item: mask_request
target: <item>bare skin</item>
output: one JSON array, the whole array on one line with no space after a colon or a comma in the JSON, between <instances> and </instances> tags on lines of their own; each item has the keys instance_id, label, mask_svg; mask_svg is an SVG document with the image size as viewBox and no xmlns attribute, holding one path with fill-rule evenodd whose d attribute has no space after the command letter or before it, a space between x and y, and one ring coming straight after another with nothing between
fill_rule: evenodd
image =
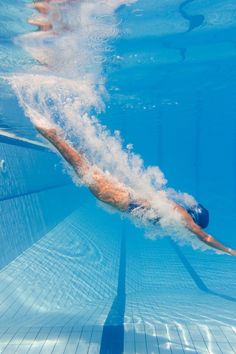
<instances>
[{"instance_id":1,"label":"bare skin","mask_svg":"<svg viewBox=\"0 0 236 354\"><path fill-rule=\"evenodd\" d=\"M100 200L104 202L112 205L122 211L125 211L128 207L130 199L130 194L127 189L123 185L118 182L115 182L105 175L100 169L89 164L89 163L85 157L73 148L61 138L60 138L55 129L45 129L40 127L36 127L38 131L55 146L65 159L73 168L78 175L82 180L89 179L89 182L86 183L91 192Z\"/></svg>"},{"instance_id":2,"label":"bare skin","mask_svg":"<svg viewBox=\"0 0 236 354\"><path fill-rule=\"evenodd\" d=\"M41 2L37 2L33 4L34 9L35 9L40 13L45 15L49 13L50 9L50 6L48 2L43 1Z\"/></svg>"},{"instance_id":3,"label":"bare skin","mask_svg":"<svg viewBox=\"0 0 236 354\"><path fill-rule=\"evenodd\" d=\"M78 152L60 137L56 129L48 129L41 127L36 127L39 132L48 140L52 143L65 159L70 164L81 179L84 180L90 190L95 196L95 197L104 202L109 204L122 211L128 211L129 203L132 202L131 194L127 187L123 185L116 180L105 175L102 170L91 165L82 153ZM200 226L197 225L185 209L181 206L172 202L174 210L177 210L181 215L188 229L193 233L203 242L209 246L233 256L236 256L236 250L226 247L210 235L203 231ZM143 207L148 208L150 207L150 203L144 199L138 199L138 201ZM89 182L86 176L90 175Z\"/></svg>"},{"instance_id":4,"label":"bare skin","mask_svg":"<svg viewBox=\"0 0 236 354\"><path fill-rule=\"evenodd\" d=\"M39 30L42 31L48 31L52 30L52 24L50 22L46 22L36 19L30 19L29 18L28 23L32 25L38 26Z\"/></svg>"},{"instance_id":5,"label":"bare skin","mask_svg":"<svg viewBox=\"0 0 236 354\"><path fill-rule=\"evenodd\" d=\"M47 15L51 12L53 12L53 4L59 4L68 3L71 1L67 0L47 0L43 1L35 2L32 6L32 7L45 17L46 21L44 21L40 19L36 19L32 18L27 20L29 24L37 26L39 30L44 32L47 31L51 31L53 28L53 23L49 21L49 19L45 16ZM53 20L57 20L58 16L54 13Z\"/></svg>"},{"instance_id":6,"label":"bare skin","mask_svg":"<svg viewBox=\"0 0 236 354\"><path fill-rule=\"evenodd\" d=\"M28 21L29 24L34 25L38 27L40 31L51 31L53 27L52 23L47 19L46 21L39 19L30 18ZM47 1L43 1L37 2L32 5L32 7L45 17L48 15L51 9L50 2L52 1L48 0Z\"/></svg>"},{"instance_id":7,"label":"bare skin","mask_svg":"<svg viewBox=\"0 0 236 354\"><path fill-rule=\"evenodd\" d=\"M52 1L48 0L45 0L47 1L42 1L36 2L33 4L32 5L33 8L43 15L42 19L38 19L32 18L28 19L28 23L32 25L36 26L40 29L39 30L44 32L47 31L51 31L53 27L51 22L50 22L46 16L47 15L48 15L51 9L50 2ZM44 16L45 20L44 22L43 18Z\"/></svg>"}]
</instances>

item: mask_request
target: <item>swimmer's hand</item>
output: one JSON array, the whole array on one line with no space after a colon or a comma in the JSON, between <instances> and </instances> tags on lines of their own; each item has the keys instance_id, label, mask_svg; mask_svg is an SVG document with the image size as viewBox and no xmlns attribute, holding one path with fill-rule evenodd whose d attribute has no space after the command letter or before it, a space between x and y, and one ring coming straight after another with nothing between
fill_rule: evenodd
<instances>
[{"instance_id":1,"label":"swimmer's hand","mask_svg":"<svg viewBox=\"0 0 236 354\"><path fill-rule=\"evenodd\" d=\"M199 239L200 240L209 246L224 252L232 256L236 256L236 251L232 249L227 247L218 241L212 236L203 231L201 227L195 223L193 219L183 207L176 204L175 203L174 209L176 209L181 215L182 216L186 226L188 230L189 230L196 235Z\"/></svg>"},{"instance_id":2,"label":"swimmer's hand","mask_svg":"<svg viewBox=\"0 0 236 354\"><path fill-rule=\"evenodd\" d=\"M234 250L230 248L228 248L228 254L232 256L236 256L236 250Z\"/></svg>"}]
</instances>

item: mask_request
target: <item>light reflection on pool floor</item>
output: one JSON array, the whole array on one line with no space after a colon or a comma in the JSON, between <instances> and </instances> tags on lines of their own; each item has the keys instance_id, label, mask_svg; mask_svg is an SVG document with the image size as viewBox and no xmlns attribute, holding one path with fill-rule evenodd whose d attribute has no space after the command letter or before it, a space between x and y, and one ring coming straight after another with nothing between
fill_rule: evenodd
<instances>
[{"instance_id":1,"label":"light reflection on pool floor","mask_svg":"<svg viewBox=\"0 0 236 354\"><path fill-rule=\"evenodd\" d=\"M124 353L236 353L235 303L234 299L235 285L233 277L235 266L232 257L208 255L186 249L179 249L194 267L197 275L215 295L199 289L168 238L153 242L143 238L141 230L137 230L118 215L111 215L89 203L77 210L0 272L0 301L1 305L0 324L0 348L3 353L94 353L118 353L117 349L111 352L106 336L111 336L112 347L117 348L116 343L122 340ZM220 289L218 276L224 269L224 284ZM214 278L210 273L210 264L214 261L215 267ZM199 264L205 264L205 267L194 264L197 256ZM109 330L107 335L104 331L104 322Z\"/></svg>"}]
</instances>

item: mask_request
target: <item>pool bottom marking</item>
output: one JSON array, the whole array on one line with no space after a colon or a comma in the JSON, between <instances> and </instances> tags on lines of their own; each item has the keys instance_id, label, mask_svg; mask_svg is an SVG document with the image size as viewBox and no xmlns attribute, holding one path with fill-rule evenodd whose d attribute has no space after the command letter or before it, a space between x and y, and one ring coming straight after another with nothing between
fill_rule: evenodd
<instances>
[{"instance_id":1,"label":"pool bottom marking","mask_svg":"<svg viewBox=\"0 0 236 354\"><path fill-rule=\"evenodd\" d=\"M119 268L117 289L117 293L107 317L103 327L103 331L101 341L100 354L120 354L124 352L124 324L125 304L126 298L125 289L126 267L126 236L124 227L123 227L121 240L120 253L120 259Z\"/></svg>"},{"instance_id":2,"label":"pool bottom marking","mask_svg":"<svg viewBox=\"0 0 236 354\"><path fill-rule=\"evenodd\" d=\"M232 302L236 302L236 299L230 296L226 295L213 291L206 286L206 285L184 255L180 249L174 241L170 240L170 242L175 251L179 257L182 263L194 282L197 287L202 291L210 295L213 295Z\"/></svg>"}]
</instances>

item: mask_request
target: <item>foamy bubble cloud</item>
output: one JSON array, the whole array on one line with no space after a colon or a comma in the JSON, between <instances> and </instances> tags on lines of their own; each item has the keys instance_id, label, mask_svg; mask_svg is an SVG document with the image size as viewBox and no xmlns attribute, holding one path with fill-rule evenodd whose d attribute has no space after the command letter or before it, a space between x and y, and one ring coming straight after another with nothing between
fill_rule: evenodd
<instances>
[{"instance_id":1,"label":"foamy bubble cloud","mask_svg":"<svg viewBox=\"0 0 236 354\"><path fill-rule=\"evenodd\" d=\"M173 207L174 201L184 206L197 204L193 198L186 194L179 193L167 187L167 181L162 171L156 166L145 167L143 160L140 155L134 154L131 143L125 147L119 132L111 133L107 127L102 125L96 117L97 113L105 110L105 101L107 94L105 87L106 79L103 70L103 65L106 58L106 52L109 48L109 40L117 36L118 29L115 12L120 5L133 3L135 1L113 0L92 0L88 1L74 1L50 4L51 8L50 19L53 24L53 30L49 32L36 32L16 38L16 42L28 51L40 63L35 63L27 72L10 76L8 80L12 86L25 113L35 125L42 125L46 127L60 127L65 139L75 147L82 151L92 165L97 166L110 178L126 186L133 200L140 198L148 200L151 208L135 210L131 216L133 221L138 225L145 226L147 237L154 239L168 234L180 242L190 243L195 247L201 247L200 242L187 231L180 215ZM68 170L76 184L79 178L69 169ZM160 218L158 223L152 223L158 217Z\"/></svg>"},{"instance_id":2,"label":"foamy bubble cloud","mask_svg":"<svg viewBox=\"0 0 236 354\"><path fill-rule=\"evenodd\" d=\"M96 90L89 79L77 81L54 76L47 76L32 74L21 74L17 75L13 75L7 78L16 93L20 103L24 110L27 116L31 119L34 124L44 123L45 124L50 123L67 124L69 126L76 121L86 112L94 108L98 111L104 109L104 104L102 98L102 90Z\"/></svg>"}]
</instances>

